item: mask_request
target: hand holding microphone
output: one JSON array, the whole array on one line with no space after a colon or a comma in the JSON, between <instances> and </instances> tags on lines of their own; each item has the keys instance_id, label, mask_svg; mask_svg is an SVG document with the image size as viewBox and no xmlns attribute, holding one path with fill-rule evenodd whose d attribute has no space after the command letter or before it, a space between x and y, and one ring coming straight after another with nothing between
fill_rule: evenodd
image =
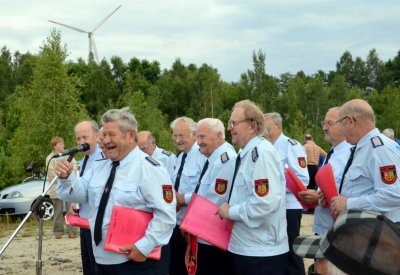
<instances>
[{"instance_id":1,"label":"hand holding microphone","mask_svg":"<svg viewBox=\"0 0 400 275\"><path fill-rule=\"evenodd\" d=\"M90 146L86 143L71 149L65 150L59 154L57 155L60 156L64 156L69 155L69 159L63 159L59 161L57 161L56 168L56 175L61 179L65 179L68 177L72 170L72 166L70 162L73 156L74 155L79 152L83 152L89 150Z\"/></svg>"}]
</instances>

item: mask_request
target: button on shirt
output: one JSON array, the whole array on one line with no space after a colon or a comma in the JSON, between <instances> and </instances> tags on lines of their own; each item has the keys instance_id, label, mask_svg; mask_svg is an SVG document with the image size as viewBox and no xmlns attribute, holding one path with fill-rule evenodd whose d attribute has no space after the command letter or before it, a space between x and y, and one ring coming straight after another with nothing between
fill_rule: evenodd
<instances>
[{"instance_id":1,"label":"button on shirt","mask_svg":"<svg viewBox=\"0 0 400 275\"><path fill-rule=\"evenodd\" d=\"M176 155L171 152L167 151L164 150L158 147L157 146L152 155L152 157L164 165L168 172L172 180L172 178L176 163L176 159L177 159ZM170 153L172 154L167 154Z\"/></svg>"},{"instance_id":2,"label":"button on shirt","mask_svg":"<svg viewBox=\"0 0 400 275\"><path fill-rule=\"evenodd\" d=\"M394 222L400 222L400 181L399 177L400 161L400 148L398 144L381 133L375 128L359 140L354 156L353 161L346 175L343 183L341 195L348 197L347 204L347 209L361 209L381 212ZM393 177L386 176L388 171L394 172ZM371 139L375 141L375 148L374 145ZM377 138L381 139L381 143ZM388 180L393 179L393 182ZM377 144L382 143L382 145Z\"/></svg>"},{"instance_id":3,"label":"button on shirt","mask_svg":"<svg viewBox=\"0 0 400 275\"><path fill-rule=\"evenodd\" d=\"M280 159L283 167L288 166L307 188L309 181L309 176L308 172L307 167L301 167L298 159L304 159L304 161L307 161L307 156L303 146L298 142L296 140L296 144L293 145L289 140L289 138L282 133L274 143L273 145L278 151L280 155ZM286 209L301 209L303 208L294 195L286 188Z\"/></svg>"},{"instance_id":4,"label":"button on shirt","mask_svg":"<svg viewBox=\"0 0 400 275\"><path fill-rule=\"evenodd\" d=\"M343 141L334 147L334 151L330 157L329 162L331 164L336 184L338 191L340 184L344 169L349 158L352 146L347 141ZM313 231L321 236L325 234L328 229L332 226L333 222L332 214L330 208L324 208L320 205L318 205L315 210L314 215L314 220Z\"/></svg>"},{"instance_id":5,"label":"button on shirt","mask_svg":"<svg viewBox=\"0 0 400 275\"><path fill-rule=\"evenodd\" d=\"M234 225L229 245L228 250L233 253L246 256L270 256L279 255L288 252L289 248L288 245L286 216L285 199L286 194L285 189L285 179L283 169L278 152L271 144L263 138L256 136L250 140L239 154L241 159L241 163L237 173L233 187L230 203L229 215L230 219L234 220ZM256 189L257 184L267 182L267 194L257 194ZM234 167L231 172L233 176Z\"/></svg>"},{"instance_id":6,"label":"button on shirt","mask_svg":"<svg viewBox=\"0 0 400 275\"><path fill-rule=\"evenodd\" d=\"M146 159L147 155L137 147L122 160L116 170L116 175L104 215L102 227L102 240L97 247L93 240L93 230L101 197L104 190L104 187L111 170L111 161L107 159L95 162L93 169L85 172L83 177L79 179L75 174L71 173L67 180L61 180L62 184L58 184L57 189L59 194L63 194L63 199L79 202L84 202L88 197L89 213L89 222L92 234L92 242L94 255L97 263L102 264L118 264L128 261L127 254L123 254L105 251L104 247L113 205L118 205L154 213L153 217L148 226L145 236L135 243L136 247L146 256L157 246L163 245L167 244L172 234L172 231L176 223L176 202L175 195L172 202L168 203L163 196L163 185L167 185L172 188L171 180L165 168L161 165L155 165Z\"/></svg>"},{"instance_id":7,"label":"button on shirt","mask_svg":"<svg viewBox=\"0 0 400 275\"><path fill-rule=\"evenodd\" d=\"M179 193L185 195L185 203L188 204L190 200L191 196L194 191L201 173L203 167L206 161L205 155L204 157L199 150L199 146L195 143L187 154L181 176L180 181L179 190L175 190ZM182 158L183 154L182 152L177 158L175 170L173 175L172 182L175 182ZM187 206L183 206L177 213L177 223L179 226L181 222L186 211Z\"/></svg>"}]
</instances>

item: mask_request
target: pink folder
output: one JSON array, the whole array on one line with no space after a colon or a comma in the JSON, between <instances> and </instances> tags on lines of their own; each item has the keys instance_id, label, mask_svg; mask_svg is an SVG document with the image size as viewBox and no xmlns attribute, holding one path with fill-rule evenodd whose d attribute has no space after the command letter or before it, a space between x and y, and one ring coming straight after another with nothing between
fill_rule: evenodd
<instances>
[{"instance_id":1,"label":"pink folder","mask_svg":"<svg viewBox=\"0 0 400 275\"><path fill-rule=\"evenodd\" d=\"M338 196L338 192L337 187L334 176L331 164L328 163L319 169L316 175L315 179L316 183L319 187L324 195L330 208L331 208L331 199L336 196Z\"/></svg>"},{"instance_id":2,"label":"pink folder","mask_svg":"<svg viewBox=\"0 0 400 275\"><path fill-rule=\"evenodd\" d=\"M222 219L217 215L215 214L219 208L219 206L203 197L195 193L193 193L180 227L183 230L206 241L223 250L227 249L231 235L234 221L226 219Z\"/></svg>"},{"instance_id":3,"label":"pink folder","mask_svg":"<svg viewBox=\"0 0 400 275\"><path fill-rule=\"evenodd\" d=\"M69 215L65 215L65 219L66 223L67 224L71 226L79 227L81 228L88 229L90 228L89 225L88 219L82 218L78 216Z\"/></svg>"},{"instance_id":4,"label":"pink folder","mask_svg":"<svg viewBox=\"0 0 400 275\"><path fill-rule=\"evenodd\" d=\"M131 245L133 244L144 236L148 226L148 224L153 217L152 213L120 206L114 206L112 212L110 223L106 239L104 249L110 251L121 253L129 253L127 252L122 252L118 249L123 246ZM161 256L161 247L156 247L148 256L148 258L159 260Z\"/></svg>"},{"instance_id":5,"label":"pink folder","mask_svg":"<svg viewBox=\"0 0 400 275\"><path fill-rule=\"evenodd\" d=\"M285 168L286 187L291 191L298 201L299 201L303 208L315 208L315 205L306 204L298 195L298 192L303 191L307 191L307 189L300 180L294 173L290 168Z\"/></svg>"}]
</instances>

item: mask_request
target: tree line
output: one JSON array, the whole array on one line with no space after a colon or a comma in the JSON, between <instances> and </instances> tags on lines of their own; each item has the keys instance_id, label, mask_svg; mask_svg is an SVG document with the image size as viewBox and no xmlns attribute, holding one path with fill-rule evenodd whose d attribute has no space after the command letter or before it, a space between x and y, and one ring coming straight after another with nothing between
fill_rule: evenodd
<instances>
[{"instance_id":1,"label":"tree line","mask_svg":"<svg viewBox=\"0 0 400 275\"><path fill-rule=\"evenodd\" d=\"M187 116L197 120L207 117L220 118L226 125L235 102L246 99L256 102L264 112L279 112L284 120L284 133L302 142L305 133L311 133L322 147L329 150L329 144L324 141L320 124L329 108L341 105L349 99L360 98L367 100L376 112L378 129L393 128L396 133L400 130L398 110L400 106L400 50L394 58L384 61L380 60L375 49L371 49L365 60L360 57L354 58L349 51L345 51L336 64L336 70L327 72L320 70L310 76L301 71L295 74L283 73L278 78L268 74L266 55L262 50L254 51L252 55L253 67L242 74L237 82L222 81L217 69L207 64L184 64L178 57L170 68L162 70L158 61L141 60L133 56L126 64L119 56L113 56L108 63L104 58L98 65L90 55L88 62L81 58L76 61L67 61L67 46L62 43L60 31L53 29L41 46L37 54L12 52L5 46L1 49L0 62L0 188L20 182L26 175L24 164L36 162L44 172L44 159L51 152L50 139L57 135L63 137L67 148L75 146L73 127L79 120L90 119L98 120L107 109L129 106L139 122L139 130L149 130L154 133L161 147L174 151L169 123L178 116ZM231 141L228 132L226 140Z\"/></svg>"}]
</instances>

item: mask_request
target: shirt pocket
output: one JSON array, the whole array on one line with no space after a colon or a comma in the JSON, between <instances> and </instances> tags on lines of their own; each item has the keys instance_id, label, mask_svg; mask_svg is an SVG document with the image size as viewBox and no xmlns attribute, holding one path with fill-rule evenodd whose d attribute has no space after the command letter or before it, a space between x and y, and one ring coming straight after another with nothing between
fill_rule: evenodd
<instances>
[{"instance_id":1,"label":"shirt pocket","mask_svg":"<svg viewBox=\"0 0 400 275\"><path fill-rule=\"evenodd\" d=\"M133 208L139 204L143 203L143 197L140 192L138 183L134 182L123 182L123 183L115 185L113 188L114 196L116 204L119 205Z\"/></svg>"},{"instance_id":2,"label":"shirt pocket","mask_svg":"<svg viewBox=\"0 0 400 275\"><path fill-rule=\"evenodd\" d=\"M357 185L362 184L363 180L363 172L360 168L356 167L351 168L351 166L346 174L343 182L342 191L344 190L348 190L348 192L346 191L346 195L354 195L352 194L357 191L360 186Z\"/></svg>"}]
</instances>

